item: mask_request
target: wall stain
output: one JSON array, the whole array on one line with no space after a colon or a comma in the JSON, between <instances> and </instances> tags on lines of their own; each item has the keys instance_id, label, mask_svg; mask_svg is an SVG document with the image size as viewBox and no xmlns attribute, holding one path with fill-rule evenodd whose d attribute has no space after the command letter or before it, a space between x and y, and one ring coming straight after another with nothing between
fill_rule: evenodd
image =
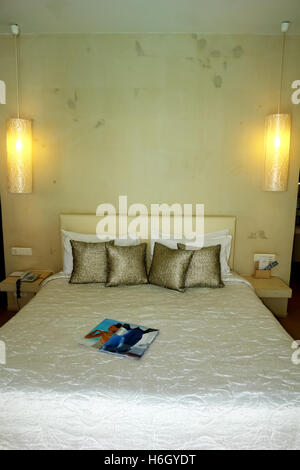
<instances>
[{"instance_id":1,"label":"wall stain","mask_svg":"<svg viewBox=\"0 0 300 470\"><path fill-rule=\"evenodd\" d=\"M75 110L76 106L76 104L73 99L69 99L67 102L67 105L70 109Z\"/></svg>"},{"instance_id":2,"label":"wall stain","mask_svg":"<svg viewBox=\"0 0 300 470\"><path fill-rule=\"evenodd\" d=\"M198 39L197 42L197 46L199 51L201 51L206 47L207 43L206 39L202 38L203 39Z\"/></svg>"},{"instance_id":3,"label":"wall stain","mask_svg":"<svg viewBox=\"0 0 300 470\"><path fill-rule=\"evenodd\" d=\"M137 39L135 42L135 47L137 55L138 56L145 56L144 50L143 49L139 41Z\"/></svg>"},{"instance_id":4,"label":"wall stain","mask_svg":"<svg viewBox=\"0 0 300 470\"><path fill-rule=\"evenodd\" d=\"M222 84L223 84L223 80L221 76L219 75L215 75L213 79L214 86L217 88L221 88Z\"/></svg>"},{"instance_id":5,"label":"wall stain","mask_svg":"<svg viewBox=\"0 0 300 470\"><path fill-rule=\"evenodd\" d=\"M105 125L105 120L103 119L99 119L101 120L98 120L94 127L96 129L100 127Z\"/></svg>"},{"instance_id":6,"label":"wall stain","mask_svg":"<svg viewBox=\"0 0 300 470\"><path fill-rule=\"evenodd\" d=\"M223 80L222 76L217 73L217 70L214 70L216 62L212 59L220 59L221 61L220 65L224 71L227 71L231 64L233 60L242 57L244 53L244 50L241 45L237 45L231 49L231 53L222 52L222 49L212 49L208 50L209 41L203 37L199 37L199 35L194 33L190 36L196 41L197 49L197 53L198 57L195 58L191 57L185 57L186 60L192 61L196 61L202 69L213 69L216 73L212 80L215 88L221 88L223 84Z\"/></svg>"},{"instance_id":7,"label":"wall stain","mask_svg":"<svg viewBox=\"0 0 300 470\"><path fill-rule=\"evenodd\" d=\"M140 89L138 88L134 88L134 95L136 99L139 95Z\"/></svg>"},{"instance_id":8,"label":"wall stain","mask_svg":"<svg viewBox=\"0 0 300 470\"><path fill-rule=\"evenodd\" d=\"M60 88L54 88L53 91L53 93L58 93L60 90Z\"/></svg>"},{"instance_id":9,"label":"wall stain","mask_svg":"<svg viewBox=\"0 0 300 470\"><path fill-rule=\"evenodd\" d=\"M76 108L76 103L78 100L78 96L76 91L75 89L74 94L73 100L71 97L67 102L67 105L70 109L75 110Z\"/></svg>"},{"instance_id":10,"label":"wall stain","mask_svg":"<svg viewBox=\"0 0 300 470\"><path fill-rule=\"evenodd\" d=\"M232 54L234 58L238 58L242 56L244 53L243 48L241 46L237 46L232 50Z\"/></svg>"}]
</instances>

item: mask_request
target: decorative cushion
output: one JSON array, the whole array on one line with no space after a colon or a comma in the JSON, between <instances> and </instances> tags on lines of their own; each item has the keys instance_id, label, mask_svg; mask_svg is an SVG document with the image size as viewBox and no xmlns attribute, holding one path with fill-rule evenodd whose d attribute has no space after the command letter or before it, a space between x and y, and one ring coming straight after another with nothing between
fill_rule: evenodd
<instances>
[{"instance_id":1,"label":"decorative cushion","mask_svg":"<svg viewBox=\"0 0 300 470\"><path fill-rule=\"evenodd\" d=\"M202 248L202 246L206 247L221 244L220 262L221 266L221 275L225 277L226 275L230 273L229 261L231 249L232 237L227 229L216 232L212 232L204 234L204 240L200 242L196 240L190 240L180 237L180 235L172 235L164 233L156 232L151 232L150 260L152 260L155 241L171 248L176 249L178 243L190 246L191 249Z\"/></svg>"},{"instance_id":2,"label":"decorative cushion","mask_svg":"<svg viewBox=\"0 0 300 470\"><path fill-rule=\"evenodd\" d=\"M149 283L179 291L184 292L186 274L193 255L193 251L178 250L169 248L161 244L156 242L154 246L154 250L152 262L149 275Z\"/></svg>"},{"instance_id":3,"label":"decorative cushion","mask_svg":"<svg viewBox=\"0 0 300 470\"><path fill-rule=\"evenodd\" d=\"M125 246L138 245L140 241L139 237L135 234L131 233L130 236L115 238L115 236L107 234L108 235L84 234L80 233L61 230L63 248L64 252L64 261L63 270L65 274L71 274L73 269L73 258L72 253L71 240L94 243L113 241L114 239L115 245L121 246Z\"/></svg>"},{"instance_id":4,"label":"decorative cushion","mask_svg":"<svg viewBox=\"0 0 300 470\"><path fill-rule=\"evenodd\" d=\"M129 285L144 284L148 283L146 264L146 253L147 243L142 243L136 246L114 246L108 245L107 248L108 273L106 285L108 287L123 285Z\"/></svg>"},{"instance_id":5,"label":"decorative cushion","mask_svg":"<svg viewBox=\"0 0 300 470\"><path fill-rule=\"evenodd\" d=\"M193 251L194 254L187 272L185 282L185 287L207 287L214 288L225 287L221 279L221 272L220 257L221 245L216 245L195 250L195 248L187 245L179 244L178 245L179 250L184 250Z\"/></svg>"},{"instance_id":6,"label":"decorative cushion","mask_svg":"<svg viewBox=\"0 0 300 470\"><path fill-rule=\"evenodd\" d=\"M107 261L106 246L114 243L113 241L107 242L86 242L71 240L72 253L73 259L73 269L69 283L104 283L107 279Z\"/></svg>"}]
</instances>

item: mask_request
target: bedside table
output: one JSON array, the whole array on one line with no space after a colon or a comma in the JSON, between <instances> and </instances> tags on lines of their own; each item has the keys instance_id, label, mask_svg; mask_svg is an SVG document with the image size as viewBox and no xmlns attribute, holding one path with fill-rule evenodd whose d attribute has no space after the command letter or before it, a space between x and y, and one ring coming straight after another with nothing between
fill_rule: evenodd
<instances>
[{"instance_id":1,"label":"bedside table","mask_svg":"<svg viewBox=\"0 0 300 470\"><path fill-rule=\"evenodd\" d=\"M287 307L288 299L292 297L292 289L283 282L280 278L276 277L272 277L269 279L258 279L252 276L247 275L243 275L244 278L251 283L257 295L271 312L278 317L287 317Z\"/></svg>"},{"instance_id":2,"label":"bedside table","mask_svg":"<svg viewBox=\"0 0 300 470\"><path fill-rule=\"evenodd\" d=\"M0 284L0 292L7 292L7 298L8 304L7 309L10 311L17 311L29 302L40 289L43 281L53 273L54 271L33 269L30 271L40 276L36 281L32 282L21 282L21 297L17 303L16 292L16 283L19 278L13 276L9 276L4 280Z\"/></svg>"}]
</instances>

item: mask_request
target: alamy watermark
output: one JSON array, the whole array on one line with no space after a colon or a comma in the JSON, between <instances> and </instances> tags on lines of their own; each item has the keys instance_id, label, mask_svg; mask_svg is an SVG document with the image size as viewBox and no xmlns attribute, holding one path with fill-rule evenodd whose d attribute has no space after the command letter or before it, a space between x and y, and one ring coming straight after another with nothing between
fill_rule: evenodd
<instances>
[{"instance_id":1,"label":"alamy watermark","mask_svg":"<svg viewBox=\"0 0 300 470\"><path fill-rule=\"evenodd\" d=\"M0 365L5 365L6 363L6 346L5 342L0 340Z\"/></svg>"},{"instance_id":2,"label":"alamy watermark","mask_svg":"<svg viewBox=\"0 0 300 470\"><path fill-rule=\"evenodd\" d=\"M295 365L300 365L300 340L296 340L292 342L291 348L295 350L292 354L291 359L292 363Z\"/></svg>"},{"instance_id":3,"label":"alamy watermark","mask_svg":"<svg viewBox=\"0 0 300 470\"><path fill-rule=\"evenodd\" d=\"M297 105L298 104L300 103L300 80L296 80L292 82L291 88L296 89L292 94L291 99L292 103Z\"/></svg>"},{"instance_id":4,"label":"alamy watermark","mask_svg":"<svg viewBox=\"0 0 300 470\"><path fill-rule=\"evenodd\" d=\"M0 104L6 104L6 86L4 81L2 80L0 80Z\"/></svg>"},{"instance_id":5,"label":"alamy watermark","mask_svg":"<svg viewBox=\"0 0 300 470\"><path fill-rule=\"evenodd\" d=\"M123 195L119 197L118 209L112 204L106 203L100 204L97 208L96 215L103 218L98 222L96 232L100 239L105 235L124 237L137 236L143 239L148 239L151 232L161 233L163 238L169 238L171 232L175 238L184 238L190 240L196 240L200 246L204 239L204 204L184 204L174 203L170 205L165 203L159 204L151 204L150 211L144 204L138 203L131 204L128 208L128 199L126 195Z\"/></svg>"}]
</instances>

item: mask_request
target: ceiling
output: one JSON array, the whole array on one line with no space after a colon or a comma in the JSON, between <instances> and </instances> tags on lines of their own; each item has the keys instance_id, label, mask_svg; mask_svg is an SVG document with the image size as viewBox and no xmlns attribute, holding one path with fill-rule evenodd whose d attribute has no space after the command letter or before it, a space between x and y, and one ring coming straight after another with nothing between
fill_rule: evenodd
<instances>
[{"instance_id":1,"label":"ceiling","mask_svg":"<svg viewBox=\"0 0 300 470\"><path fill-rule=\"evenodd\" d=\"M235 34L280 34L280 23L285 20L289 20L293 23L288 34L300 34L300 0L0 0L0 33L10 33L9 24L18 23L23 34L42 33L154 33L189 33L193 32Z\"/></svg>"}]
</instances>

